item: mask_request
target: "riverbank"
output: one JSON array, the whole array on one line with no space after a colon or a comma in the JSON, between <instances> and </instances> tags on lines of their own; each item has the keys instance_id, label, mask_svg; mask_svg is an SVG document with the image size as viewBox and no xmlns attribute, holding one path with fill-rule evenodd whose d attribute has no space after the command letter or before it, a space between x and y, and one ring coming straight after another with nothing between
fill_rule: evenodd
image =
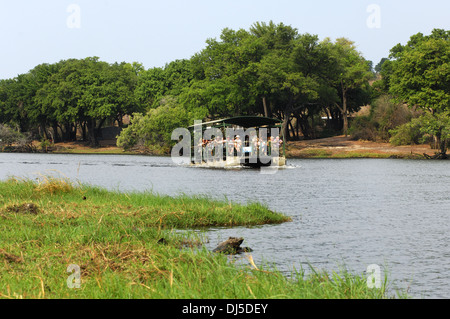
<instances>
[{"instance_id":1,"label":"riverbank","mask_svg":"<svg viewBox=\"0 0 450 319\"><path fill-rule=\"evenodd\" d=\"M254 263L250 254L240 256L248 262L239 267L226 256L208 251L202 244L205 239L199 234L189 230L204 227L224 227L245 226L289 222L289 217L273 212L259 204L238 205L232 203L215 201L204 197L181 197L175 198L147 193L121 193L75 184L70 181L44 177L38 182L16 179L0 182L0 260L2 264L0 290L0 298L118 298L223 299L280 298L284 299L315 298L321 299L366 298L386 298L386 280L381 289L368 289L365 277L346 273L325 274L319 271L307 276L302 271L293 273L289 279L277 271ZM80 289L69 289L67 282L69 265L77 265L80 270Z\"/></svg>"},{"instance_id":2,"label":"riverbank","mask_svg":"<svg viewBox=\"0 0 450 319\"><path fill-rule=\"evenodd\" d=\"M436 150L431 149L429 145L394 146L388 143L384 143L364 141L354 141L349 137L339 136L321 139L298 141L293 141L288 143L286 149L286 154L287 158L393 158L416 159L425 159L424 154L431 156L435 155ZM56 153L84 154L125 154L134 155L138 154L159 155L162 154L149 154L142 149L138 149L126 151L116 146L110 141L106 141L98 148L91 148L82 143L61 143L57 144Z\"/></svg>"},{"instance_id":3,"label":"riverbank","mask_svg":"<svg viewBox=\"0 0 450 319\"><path fill-rule=\"evenodd\" d=\"M388 143L384 143L365 141L353 141L351 137L339 136L313 140L293 141L289 142L286 147L286 158L301 158L324 159L333 158L337 159L342 158L389 158L412 159L425 159L424 153L430 156L434 156L437 150L433 150L429 145L394 146ZM170 156L167 154L151 153L147 149L137 147L133 149L125 151L115 145L115 141L111 140L109 141L101 141L99 147L90 147L87 143L81 142L75 142L57 143L44 150L41 149L38 141L33 143L35 151L60 154L101 154L124 155L145 155Z\"/></svg>"},{"instance_id":4,"label":"riverbank","mask_svg":"<svg viewBox=\"0 0 450 319\"><path fill-rule=\"evenodd\" d=\"M433 156L437 150L432 150L429 145L394 146L388 143L384 143L365 141L353 141L351 137L339 136L314 140L309 140L289 142L287 149L287 156L291 158L393 158L416 159L425 159L424 154Z\"/></svg>"}]
</instances>

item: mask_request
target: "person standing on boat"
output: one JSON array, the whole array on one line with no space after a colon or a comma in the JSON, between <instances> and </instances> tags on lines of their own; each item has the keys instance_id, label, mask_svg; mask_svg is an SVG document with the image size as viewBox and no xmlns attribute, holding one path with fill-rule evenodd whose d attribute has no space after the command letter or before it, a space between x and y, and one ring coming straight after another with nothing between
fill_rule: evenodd
<instances>
[{"instance_id":1,"label":"person standing on boat","mask_svg":"<svg viewBox=\"0 0 450 319\"><path fill-rule=\"evenodd\" d=\"M235 139L235 148L237 152L237 155L240 155L241 154L242 146L242 142L239 135L237 135Z\"/></svg>"},{"instance_id":2,"label":"person standing on boat","mask_svg":"<svg viewBox=\"0 0 450 319\"><path fill-rule=\"evenodd\" d=\"M259 142L259 151L260 156L265 156L269 155L267 153L267 143L266 139L260 139Z\"/></svg>"}]
</instances>

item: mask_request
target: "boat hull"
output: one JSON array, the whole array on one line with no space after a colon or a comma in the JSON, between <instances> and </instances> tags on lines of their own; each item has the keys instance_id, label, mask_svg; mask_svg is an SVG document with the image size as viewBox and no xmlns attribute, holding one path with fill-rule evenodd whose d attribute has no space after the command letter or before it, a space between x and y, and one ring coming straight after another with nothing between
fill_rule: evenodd
<instances>
[{"instance_id":1,"label":"boat hull","mask_svg":"<svg viewBox=\"0 0 450 319\"><path fill-rule=\"evenodd\" d=\"M215 168L224 168L247 167L255 168L268 167L282 167L286 165L286 157L276 157L272 158L267 162L265 161L263 162L259 159L251 161L247 158L234 157L230 157L224 160L213 160L200 163L202 164L192 163L192 166L206 167Z\"/></svg>"}]
</instances>

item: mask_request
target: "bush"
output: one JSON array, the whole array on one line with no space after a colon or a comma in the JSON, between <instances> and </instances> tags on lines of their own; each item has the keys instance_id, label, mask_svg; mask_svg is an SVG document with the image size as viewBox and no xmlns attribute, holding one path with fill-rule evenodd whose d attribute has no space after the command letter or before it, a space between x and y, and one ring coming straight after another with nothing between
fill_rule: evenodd
<instances>
[{"instance_id":1,"label":"bush","mask_svg":"<svg viewBox=\"0 0 450 319\"><path fill-rule=\"evenodd\" d=\"M18 131L13 129L7 125L0 124L0 147L10 146L19 142L23 139L24 136Z\"/></svg>"},{"instance_id":2,"label":"bush","mask_svg":"<svg viewBox=\"0 0 450 319\"><path fill-rule=\"evenodd\" d=\"M358 117L353 120L350 127L349 132L352 137L357 140L361 139L364 140L389 142L394 135L397 135L393 139L394 143L404 143L411 144L411 141L418 141L417 134L420 133L417 128L408 125L413 119L418 117L420 113L402 104L395 104L391 102L391 97L387 95L383 95L376 99L373 104L369 116Z\"/></svg>"},{"instance_id":3,"label":"bush","mask_svg":"<svg viewBox=\"0 0 450 319\"><path fill-rule=\"evenodd\" d=\"M11 150L24 151L34 151L34 146L33 148L31 134L27 133L21 133L18 129L14 129L7 125L0 124L0 149L3 151L7 149Z\"/></svg>"},{"instance_id":4,"label":"bush","mask_svg":"<svg viewBox=\"0 0 450 319\"><path fill-rule=\"evenodd\" d=\"M377 124L378 128L378 138L384 141L389 141L391 136L390 131L400 126L410 122L412 118L416 117L417 115L415 111L402 104L396 104L392 103L390 96L385 95L378 98L374 103L373 107L371 111L371 119Z\"/></svg>"},{"instance_id":5,"label":"bush","mask_svg":"<svg viewBox=\"0 0 450 319\"><path fill-rule=\"evenodd\" d=\"M367 116L362 117L358 117L352 120L351 125L349 129L349 133L353 140L363 140L376 141L378 136L376 124Z\"/></svg>"},{"instance_id":6,"label":"bush","mask_svg":"<svg viewBox=\"0 0 450 319\"><path fill-rule=\"evenodd\" d=\"M171 97L167 97L161 100L161 104L157 109L152 109L145 115L138 113L133 114L130 125L122 131L117 141L117 145L127 150L136 146L144 146L156 153L169 153L171 148L175 142L171 140L172 133L174 129L188 126L189 120L189 113Z\"/></svg>"},{"instance_id":7,"label":"bush","mask_svg":"<svg viewBox=\"0 0 450 319\"><path fill-rule=\"evenodd\" d=\"M422 136L421 129L419 122L414 120L409 123L404 124L397 127L396 129L390 130L391 137L390 139L390 143L395 146L407 145L416 144L420 144Z\"/></svg>"}]
</instances>

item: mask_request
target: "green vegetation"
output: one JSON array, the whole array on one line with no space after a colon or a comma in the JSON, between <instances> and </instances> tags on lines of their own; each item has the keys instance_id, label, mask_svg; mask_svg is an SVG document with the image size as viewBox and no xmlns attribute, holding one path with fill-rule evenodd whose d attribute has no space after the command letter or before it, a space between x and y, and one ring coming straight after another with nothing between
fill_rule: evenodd
<instances>
[{"instance_id":1,"label":"green vegetation","mask_svg":"<svg viewBox=\"0 0 450 319\"><path fill-rule=\"evenodd\" d=\"M192 125L194 119L216 119L240 115L259 115L278 118L283 121L284 134L288 139L313 138L320 136L320 132L330 130L321 119L322 114L331 114L334 120L334 133L347 128L347 114L362 105L369 102L370 88L368 80L373 76L370 69L370 63L363 58L352 41L341 37L334 42L329 39L319 40L317 35L301 34L294 27L272 23L256 23L248 30L238 30L224 29L219 39L208 39L206 48L188 60L173 62L164 68L149 69L141 74L137 90L141 100L151 110L146 113L134 115L134 123L124 130L119 140L120 147L130 148L139 143L149 146L161 143L170 148L171 142L168 138L173 129L173 121L159 121L152 118L168 118L166 110L170 113L178 113L180 120L177 124ZM156 140L153 131L162 137ZM172 108L167 109L167 99Z\"/></svg>"},{"instance_id":2,"label":"green vegetation","mask_svg":"<svg viewBox=\"0 0 450 319\"><path fill-rule=\"evenodd\" d=\"M38 65L27 73L0 82L0 146L4 151L16 145L25 151L30 148L29 140L61 142L80 140L87 141L92 146L98 146L103 127L115 125L123 128L117 142L118 147L130 150L137 146L153 154L168 154L175 141L170 140L174 128L191 126L194 120L208 120L241 115L258 115L277 118L283 121L283 130L287 140L313 139L349 133L354 139L391 142L396 145L428 142L439 151L438 158L445 158L450 138L450 48L449 31L435 28L430 35L417 34L412 36L406 45L399 44L391 49L389 58L383 58L375 67L376 75L372 69L373 63L365 59L351 40L344 38L319 40L317 35L301 33L294 27L281 24L256 22L247 30L223 29L219 39L207 39L205 48L189 58L173 61L164 66L147 69L137 62L108 63L100 61L97 57L63 60L57 63ZM371 105L371 113L363 118L349 119L350 115L366 105ZM47 149L45 142L41 147Z\"/></svg>"},{"instance_id":3,"label":"green vegetation","mask_svg":"<svg viewBox=\"0 0 450 319\"><path fill-rule=\"evenodd\" d=\"M399 44L392 48L389 59L385 59L380 67L382 79L373 85L381 92L390 93L395 103L404 103L410 107L418 109L421 114L410 124L405 122L401 128L393 128L393 143L408 143L417 141L420 134L422 139L434 138L434 147L440 151L435 158L447 158L446 154L450 137L450 32L442 29L434 29L430 35L426 36L421 33L412 36L406 45Z\"/></svg>"},{"instance_id":4,"label":"green vegetation","mask_svg":"<svg viewBox=\"0 0 450 319\"><path fill-rule=\"evenodd\" d=\"M354 276L345 271L330 274L314 271L309 276L303 271L294 271L290 278L267 266L257 266L250 255L246 255L248 263L239 266L230 261L226 256L212 253L201 246L202 236L189 231L179 229L219 226L255 225L287 222L289 218L273 212L258 204L240 205L203 198L192 198L185 196L174 198L142 193L120 193L92 187L76 185L70 181L45 177L36 182L12 178L0 183L0 230L2 237L0 248L0 298L206 298L228 298L232 299L269 298L386 298L386 279L381 289L368 289L365 276ZM77 264L81 270L81 288L69 289L67 285L67 266Z\"/></svg>"},{"instance_id":5,"label":"green vegetation","mask_svg":"<svg viewBox=\"0 0 450 319\"><path fill-rule=\"evenodd\" d=\"M298 156L298 157L309 158L329 158L332 156L332 152L331 151L316 149L308 149L301 151L301 152Z\"/></svg>"},{"instance_id":6,"label":"green vegetation","mask_svg":"<svg viewBox=\"0 0 450 319\"><path fill-rule=\"evenodd\" d=\"M125 150L137 145L144 145L154 154L164 155L170 153L172 142L171 138L173 130L183 127L187 127L190 125L188 112L175 102L177 101L169 97L160 101L161 105L158 108L150 110L145 116L139 113L135 113L131 120L131 125L126 129L122 133L118 138L117 145Z\"/></svg>"},{"instance_id":7,"label":"green vegetation","mask_svg":"<svg viewBox=\"0 0 450 319\"><path fill-rule=\"evenodd\" d=\"M398 140L401 136L394 137L398 132L395 130L401 126L410 123L412 119L417 118L421 113L417 110L408 108L407 106L403 104L393 103L391 96L383 95L374 100L371 106L369 115L357 117L353 120L349 132L354 140L365 140L377 142L389 142L391 138ZM401 143L401 144L396 143L396 145L408 145L412 142L408 140L406 144Z\"/></svg>"},{"instance_id":8,"label":"green vegetation","mask_svg":"<svg viewBox=\"0 0 450 319\"><path fill-rule=\"evenodd\" d=\"M172 146L170 135L174 127L192 125L194 119L211 119L239 115L263 115L284 120L283 128L290 138L297 139L301 136L314 139L325 127L321 120L323 114L330 114L334 122L333 131L346 130L348 113L369 102L370 90L368 79L372 76L371 63L363 58L352 41L342 38L333 42L329 39L319 40L317 35L301 34L293 27L280 24L257 22L249 30L224 28L219 39L207 39L205 49L188 59L174 61L161 68L144 69L139 63L108 63L100 61L97 57L64 60L53 64L41 64L28 72L13 79L0 81L0 123L18 127L20 132L28 132L37 140L49 140L53 142L81 140L89 141L92 146L97 146L104 125L118 125L125 128L119 140L119 146L126 148L141 145L165 152ZM131 125L127 128L122 122L125 115L131 116Z\"/></svg>"},{"instance_id":9,"label":"green vegetation","mask_svg":"<svg viewBox=\"0 0 450 319\"><path fill-rule=\"evenodd\" d=\"M82 138L95 146L98 144L99 130L105 122L114 121L121 123L124 115L141 110L134 96L134 90L137 80L137 74L138 64L118 63L110 64L99 61L97 57L79 60L75 59L64 60L54 64L40 64L26 74L22 74L13 79L0 81L0 123L12 124L19 127L21 132L28 132L38 140L46 139L55 142L76 140L77 130L82 131Z\"/></svg>"},{"instance_id":10,"label":"green vegetation","mask_svg":"<svg viewBox=\"0 0 450 319\"><path fill-rule=\"evenodd\" d=\"M307 149L296 152L295 158L318 159L343 159L366 158L372 158L370 159L383 158L385 159L390 158L413 159L423 159L423 156L419 154L407 153L408 154L400 153L388 153L383 152L381 153L377 152L360 150L358 151L334 151L322 149Z\"/></svg>"},{"instance_id":11,"label":"green vegetation","mask_svg":"<svg viewBox=\"0 0 450 319\"><path fill-rule=\"evenodd\" d=\"M32 141L29 135L30 134L22 133L18 130L11 127L7 125L0 124L0 150L3 151L9 148L14 144L18 145L20 149L27 151L31 148L31 143Z\"/></svg>"}]
</instances>

